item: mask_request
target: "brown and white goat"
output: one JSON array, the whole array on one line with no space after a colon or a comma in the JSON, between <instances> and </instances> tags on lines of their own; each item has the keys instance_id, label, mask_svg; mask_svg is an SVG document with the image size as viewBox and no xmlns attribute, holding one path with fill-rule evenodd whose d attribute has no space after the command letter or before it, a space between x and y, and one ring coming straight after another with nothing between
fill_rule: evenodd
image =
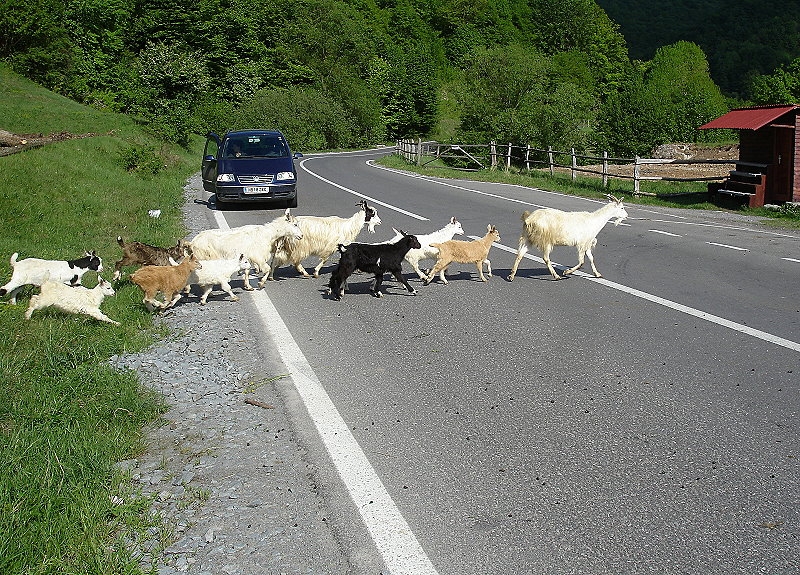
<instances>
[{"instance_id":1,"label":"brown and white goat","mask_svg":"<svg viewBox=\"0 0 800 575\"><path fill-rule=\"evenodd\" d=\"M177 261L183 258L189 245L182 239L178 240L175 246L164 248L151 245L135 241L125 242L121 236L117 236L117 242L123 250L123 254L121 259L115 263L115 269L113 280L118 280L121 276L123 266L138 265L170 265L169 257Z\"/></svg>"},{"instance_id":2,"label":"brown and white goat","mask_svg":"<svg viewBox=\"0 0 800 575\"><path fill-rule=\"evenodd\" d=\"M472 263L476 265L480 281L487 281L483 273L483 262L487 264L487 276L492 277L491 265L488 254L493 243L500 241L499 231L489 223L486 235L482 238L469 241L450 240L440 243L432 243L431 246L439 250L436 263L424 281L425 285L429 284L438 273L442 282L446 284L445 271L452 262L463 263Z\"/></svg>"},{"instance_id":3,"label":"brown and white goat","mask_svg":"<svg viewBox=\"0 0 800 575\"><path fill-rule=\"evenodd\" d=\"M40 293L32 296L24 318L30 320L33 312L51 306L68 313L87 315L98 320L120 326L119 322L108 317L100 310L100 306L106 296L112 296L115 292L110 282L99 277L99 283L94 288L90 289L83 286L70 286L60 282L47 281L42 284Z\"/></svg>"},{"instance_id":4,"label":"brown and white goat","mask_svg":"<svg viewBox=\"0 0 800 575\"><path fill-rule=\"evenodd\" d=\"M99 273L103 271L102 260L94 250L86 253L83 257L72 260L47 260L36 258L28 258L18 261L18 253L14 253L9 260L13 269L12 276L9 282L0 288L0 297L10 293L9 303L15 304L18 291L25 285L41 286L45 281L54 281L72 285L79 285L84 274L90 270Z\"/></svg>"},{"instance_id":5,"label":"brown and white goat","mask_svg":"<svg viewBox=\"0 0 800 575\"><path fill-rule=\"evenodd\" d=\"M516 258L507 281L513 281L521 260L531 246L535 246L542 252L544 260L553 279L561 279L550 261L550 254L554 246L577 246L578 264L566 270L563 275L570 275L584 264L584 255L588 258L595 276L602 277L595 266L592 249L597 243L596 236L610 219L615 218L615 226L628 216L622 202L624 198L618 199L611 195L607 195L609 202L593 212L566 212L551 208L542 208L532 212L526 211L522 214L523 227Z\"/></svg>"},{"instance_id":6,"label":"brown and white goat","mask_svg":"<svg viewBox=\"0 0 800 575\"><path fill-rule=\"evenodd\" d=\"M169 265L163 266L144 266L132 274L130 279L143 290L144 294L143 302L149 311L159 310L163 311L175 305L181 297L181 292L186 285L191 273L202 266L193 253L184 258L180 264L173 266ZM157 296L160 292L164 298L164 302L158 301Z\"/></svg>"}]
</instances>

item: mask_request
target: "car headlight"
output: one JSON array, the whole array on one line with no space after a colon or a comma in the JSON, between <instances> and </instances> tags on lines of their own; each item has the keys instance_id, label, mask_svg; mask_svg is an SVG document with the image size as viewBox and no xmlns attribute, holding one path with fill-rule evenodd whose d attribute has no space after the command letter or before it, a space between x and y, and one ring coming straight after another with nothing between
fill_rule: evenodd
<instances>
[{"instance_id":1,"label":"car headlight","mask_svg":"<svg viewBox=\"0 0 800 575\"><path fill-rule=\"evenodd\" d=\"M234 182L235 178L234 174L226 173L221 173L223 174L218 174L217 179L218 182Z\"/></svg>"},{"instance_id":2,"label":"car headlight","mask_svg":"<svg viewBox=\"0 0 800 575\"><path fill-rule=\"evenodd\" d=\"M295 176L293 172L279 172L276 176L275 180L294 180Z\"/></svg>"}]
</instances>

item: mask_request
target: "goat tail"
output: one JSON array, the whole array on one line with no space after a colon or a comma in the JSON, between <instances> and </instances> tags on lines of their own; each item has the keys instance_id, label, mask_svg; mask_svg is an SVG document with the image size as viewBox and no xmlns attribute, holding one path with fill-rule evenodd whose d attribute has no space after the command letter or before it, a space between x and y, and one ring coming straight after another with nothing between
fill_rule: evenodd
<instances>
[{"instance_id":1,"label":"goat tail","mask_svg":"<svg viewBox=\"0 0 800 575\"><path fill-rule=\"evenodd\" d=\"M10 265L13 267L17 261L18 255L18 253L16 252L14 253L13 253L10 259Z\"/></svg>"},{"instance_id":2,"label":"goat tail","mask_svg":"<svg viewBox=\"0 0 800 575\"><path fill-rule=\"evenodd\" d=\"M117 237L117 242L123 249L125 244L122 237L120 236Z\"/></svg>"}]
</instances>

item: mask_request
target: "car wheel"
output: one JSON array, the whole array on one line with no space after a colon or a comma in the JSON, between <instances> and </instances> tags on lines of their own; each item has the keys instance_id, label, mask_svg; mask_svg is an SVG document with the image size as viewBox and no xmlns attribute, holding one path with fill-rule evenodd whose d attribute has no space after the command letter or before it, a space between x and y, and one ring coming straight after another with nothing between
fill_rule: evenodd
<instances>
[{"instance_id":1,"label":"car wheel","mask_svg":"<svg viewBox=\"0 0 800 575\"><path fill-rule=\"evenodd\" d=\"M218 194L215 194L215 204L217 207L221 207L225 202L222 199Z\"/></svg>"}]
</instances>

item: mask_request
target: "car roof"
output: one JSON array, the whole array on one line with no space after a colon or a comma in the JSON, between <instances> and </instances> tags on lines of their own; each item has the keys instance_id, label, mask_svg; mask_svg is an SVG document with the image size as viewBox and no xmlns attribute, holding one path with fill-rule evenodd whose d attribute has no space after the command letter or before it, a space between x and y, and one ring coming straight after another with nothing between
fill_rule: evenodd
<instances>
[{"instance_id":1,"label":"car roof","mask_svg":"<svg viewBox=\"0 0 800 575\"><path fill-rule=\"evenodd\" d=\"M276 130L233 130L225 133L224 137L238 136L259 135L268 135L284 137L280 131Z\"/></svg>"}]
</instances>

